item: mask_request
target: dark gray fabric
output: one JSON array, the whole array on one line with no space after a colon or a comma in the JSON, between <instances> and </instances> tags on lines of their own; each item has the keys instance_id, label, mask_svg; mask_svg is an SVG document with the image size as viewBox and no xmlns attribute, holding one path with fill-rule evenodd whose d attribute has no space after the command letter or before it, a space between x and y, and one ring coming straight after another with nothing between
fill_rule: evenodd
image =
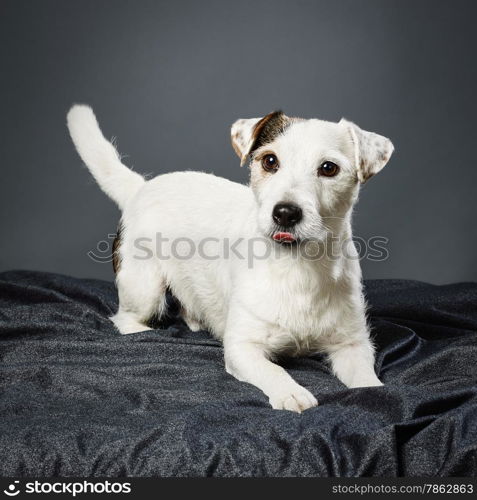
<instances>
[{"instance_id":1,"label":"dark gray fabric","mask_svg":"<svg viewBox=\"0 0 477 500\"><path fill-rule=\"evenodd\" d=\"M477 471L477 284L438 286L409 281L385 280L366 283L374 334L378 345L377 367L385 387L348 390L332 375L321 355L282 362L296 380L315 394L321 405L302 414L271 410L264 394L224 373L222 346L204 332L193 333L172 316L160 330L121 337L107 318L115 310L117 298L113 284L44 273L14 271L0 274L0 474L4 476L125 476L236 476L475 475Z\"/></svg>"}]
</instances>

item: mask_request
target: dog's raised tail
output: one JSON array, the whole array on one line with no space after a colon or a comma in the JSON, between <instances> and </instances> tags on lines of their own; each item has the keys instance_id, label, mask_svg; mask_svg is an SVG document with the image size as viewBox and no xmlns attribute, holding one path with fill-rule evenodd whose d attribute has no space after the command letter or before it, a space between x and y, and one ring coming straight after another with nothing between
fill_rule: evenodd
<instances>
[{"instance_id":1,"label":"dog's raised tail","mask_svg":"<svg viewBox=\"0 0 477 500\"><path fill-rule=\"evenodd\" d=\"M142 176L126 167L121 161L120 157L112 143L106 140L101 131L92 109L86 105L74 105L67 114L67 125L74 144L81 158L96 180L103 191L123 209L130 198L138 191L145 181Z\"/></svg>"}]
</instances>

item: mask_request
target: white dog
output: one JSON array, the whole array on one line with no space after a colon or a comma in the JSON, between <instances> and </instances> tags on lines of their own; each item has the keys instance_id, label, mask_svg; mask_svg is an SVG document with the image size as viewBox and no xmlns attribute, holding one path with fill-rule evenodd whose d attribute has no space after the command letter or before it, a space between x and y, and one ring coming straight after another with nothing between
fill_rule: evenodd
<instances>
[{"instance_id":1,"label":"white dog","mask_svg":"<svg viewBox=\"0 0 477 500\"><path fill-rule=\"evenodd\" d=\"M120 309L111 319L122 334L148 330L148 322L163 313L167 288L180 301L183 319L192 330L206 329L223 341L226 371L236 378L254 385L266 393L273 408L300 412L318 404L315 397L272 360L277 354L298 355L320 351L327 354L334 374L348 387L382 386L374 371L374 352L366 319L360 268L356 250L351 241L351 213L358 196L359 186L384 167L393 152L392 143L385 137L366 131L343 119L338 123L290 118L278 111L261 118L237 120L232 127L232 143L243 164L250 158L251 178L250 187L200 172L180 172L161 175L148 181L123 165L113 145L104 138L91 108L79 104L70 110L67 120L70 133L79 154L101 187L122 209L121 232L115 254Z\"/></svg>"}]
</instances>

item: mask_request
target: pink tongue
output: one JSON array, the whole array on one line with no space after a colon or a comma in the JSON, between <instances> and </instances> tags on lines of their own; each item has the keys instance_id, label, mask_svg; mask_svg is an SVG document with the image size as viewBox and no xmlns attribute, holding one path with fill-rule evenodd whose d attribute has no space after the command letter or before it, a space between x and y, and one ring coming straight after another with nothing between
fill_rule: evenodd
<instances>
[{"instance_id":1,"label":"pink tongue","mask_svg":"<svg viewBox=\"0 0 477 500\"><path fill-rule=\"evenodd\" d=\"M287 232L278 232L273 235L273 239L276 241L281 242L290 242L290 243L295 241L295 239L292 234L291 234Z\"/></svg>"}]
</instances>

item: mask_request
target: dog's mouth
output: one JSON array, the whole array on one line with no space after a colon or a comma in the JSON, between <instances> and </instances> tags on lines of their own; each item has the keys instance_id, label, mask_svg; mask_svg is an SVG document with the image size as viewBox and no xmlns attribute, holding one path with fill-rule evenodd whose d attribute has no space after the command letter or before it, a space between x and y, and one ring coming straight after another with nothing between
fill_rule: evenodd
<instances>
[{"instance_id":1,"label":"dog's mouth","mask_svg":"<svg viewBox=\"0 0 477 500\"><path fill-rule=\"evenodd\" d=\"M288 232L278 231L272 235L272 239L276 242L283 244L292 244L297 242L297 241L296 237L292 234Z\"/></svg>"}]
</instances>

